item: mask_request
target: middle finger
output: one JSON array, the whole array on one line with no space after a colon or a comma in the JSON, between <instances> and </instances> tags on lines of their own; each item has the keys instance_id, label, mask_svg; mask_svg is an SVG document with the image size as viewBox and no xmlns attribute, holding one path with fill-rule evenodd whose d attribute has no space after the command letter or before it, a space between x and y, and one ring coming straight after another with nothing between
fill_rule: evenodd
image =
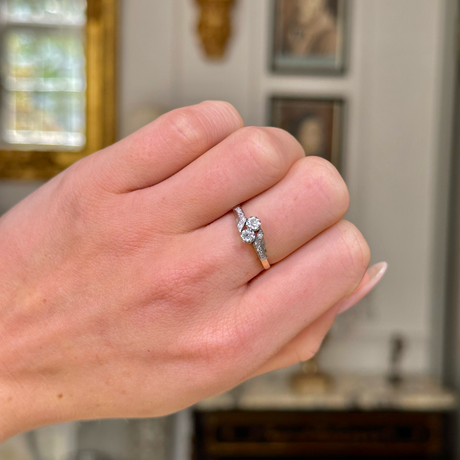
<instances>
[{"instance_id":1,"label":"middle finger","mask_svg":"<svg viewBox=\"0 0 460 460\"><path fill-rule=\"evenodd\" d=\"M284 177L294 163L305 155L301 146L290 134L277 128L257 127L249 127L240 129L173 176L154 187L155 191L146 189L142 192L147 194L153 202L149 208L154 209L157 217L164 213L168 223L168 230L174 233L187 233L210 223L224 215L234 206L253 197L270 188ZM172 216L170 209L176 210Z\"/></svg>"}]
</instances>

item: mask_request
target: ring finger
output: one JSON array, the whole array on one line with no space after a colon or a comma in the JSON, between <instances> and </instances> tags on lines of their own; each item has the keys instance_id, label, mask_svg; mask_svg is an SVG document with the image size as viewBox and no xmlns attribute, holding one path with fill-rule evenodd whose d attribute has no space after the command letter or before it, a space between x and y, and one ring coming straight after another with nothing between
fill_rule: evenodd
<instances>
[{"instance_id":1,"label":"ring finger","mask_svg":"<svg viewBox=\"0 0 460 460\"><path fill-rule=\"evenodd\" d=\"M283 259L323 231L341 220L348 208L349 197L346 185L337 170L328 161L315 157L307 157L296 161L285 177L278 183L263 193L251 199L242 205L246 217L257 216L261 221L264 234L269 262L275 264ZM224 266L237 266L235 283L242 286L264 269L252 245L243 242L238 232L233 215L229 213L212 224L195 232L206 241L217 241L213 248Z\"/></svg>"}]
</instances>

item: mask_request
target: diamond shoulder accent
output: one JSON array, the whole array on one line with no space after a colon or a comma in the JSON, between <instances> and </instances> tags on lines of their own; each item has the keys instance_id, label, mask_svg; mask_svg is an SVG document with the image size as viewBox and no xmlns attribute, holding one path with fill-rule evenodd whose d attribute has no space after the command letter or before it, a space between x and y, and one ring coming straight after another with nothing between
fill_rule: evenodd
<instances>
[{"instance_id":1,"label":"diamond shoulder accent","mask_svg":"<svg viewBox=\"0 0 460 460\"><path fill-rule=\"evenodd\" d=\"M238 232L239 230L240 234L245 225L247 220L245 215L240 206L233 208L233 212L236 220Z\"/></svg>"},{"instance_id":2,"label":"diamond shoulder accent","mask_svg":"<svg viewBox=\"0 0 460 460\"><path fill-rule=\"evenodd\" d=\"M253 244L256 251L260 260L264 260L267 259L267 255L265 243L264 239L264 235L262 229L260 229L257 234L255 240Z\"/></svg>"}]
</instances>

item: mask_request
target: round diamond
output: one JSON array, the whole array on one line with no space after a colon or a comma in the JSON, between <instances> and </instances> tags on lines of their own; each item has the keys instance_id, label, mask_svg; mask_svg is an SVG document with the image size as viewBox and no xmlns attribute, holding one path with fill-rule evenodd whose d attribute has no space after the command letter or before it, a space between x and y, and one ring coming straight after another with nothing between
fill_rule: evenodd
<instances>
[{"instance_id":1,"label":"round diamond","mask_svg":"<svg viewBox=\"0 0 460 460\"><path fill-rule=\"evenodd\" d=\"M252 243L254 242L256 237L255 233L251 230L246 229L241 232L241 236L242 240L246 243Z\"/></svg>"},{"instance_id":2,"label":"round diamond","mask_svg":"<svg viewBox=\"0 0 460 460\"><path fill-rule=\"evenodd\" d=\"M261 224L260 220L256 217L251 217L247 220L246 225L249 230L256 231L260 230L261 226Z\"/></svg>"}]
</instances>

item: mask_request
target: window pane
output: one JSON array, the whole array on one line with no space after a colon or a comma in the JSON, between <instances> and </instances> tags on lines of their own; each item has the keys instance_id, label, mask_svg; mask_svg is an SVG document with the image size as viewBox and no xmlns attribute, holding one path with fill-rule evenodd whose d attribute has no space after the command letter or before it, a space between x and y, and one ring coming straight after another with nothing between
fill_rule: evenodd
<instances>
[{"instance_id":1,"label":"window pane","mask_svg":"<svg viewBox=\"0 0 460 460\"><path fill-rule=\"evenodd\" d=\"M7 0L7 20L14 22L39 23L76 24L84 25L86 21L86 0Z\"/></svg>"},{"instance_id":2,"label":"window pane","mask_svg":"<svg viewBox=\"0 0 460 460\"><path fill-rule=\"evenodd\" d=\"M11 20L26 21L32 21L40 15L40 6L41 0L7 0L7 18Z\"/></svg>"},{"instance_id":3,"label":"window pane","mask_svg":"<svg viewBox=\"0 0 460 460\"><path fill-rule=\"evenodd\" d=\"M34 40L34 36L32 32L12 32L6 34L6 60L7 64L4 69L5 76L11 78L36 78L40 77L39 72L39 60L36 51L36 44Z\"/></svg>"},{"instance_id":4,"label":"window pane","mask_svg":"<svg viewBox=\"0 0 460 460\"><path fill-rule=\"evenodd\" d=\"M37 90L81 91L85 89L85 59L82 34L77 31L68 32L62 31L32 30L14 28L6 33L6 65L4 69L5 84L8 89L15 90L21 89Z\"/></svg>"},{"instance_id":5,"label":"window pane","mask_svg":"<svg viewBox=\"0 0 460 460\"><path fill-rule=\"evenodd\" d=\"M84 93L70 92L28 92L23 91L19 92L5 92L6 126L5 137L7 142L14 144L30 144L46 146L60 145L70 148L81 147L85 142L85 133L84 118L85 100Z\"/></svg>"},{"instance_id":6,"label":"window pane","mask_svg":"<svg viewBox=\"0 0 460 460\"><path fill-rule=\"evenodd\" d=\"M20 148L33 147L57 149L78 149L85 145L86 119L85 107L86 73L85 42L86 0L7 0L7 22L3 35L3 59L1 83L3 87L2 114L2 138L13 149L15 144Z\"/></svg>"}]
</instances>

